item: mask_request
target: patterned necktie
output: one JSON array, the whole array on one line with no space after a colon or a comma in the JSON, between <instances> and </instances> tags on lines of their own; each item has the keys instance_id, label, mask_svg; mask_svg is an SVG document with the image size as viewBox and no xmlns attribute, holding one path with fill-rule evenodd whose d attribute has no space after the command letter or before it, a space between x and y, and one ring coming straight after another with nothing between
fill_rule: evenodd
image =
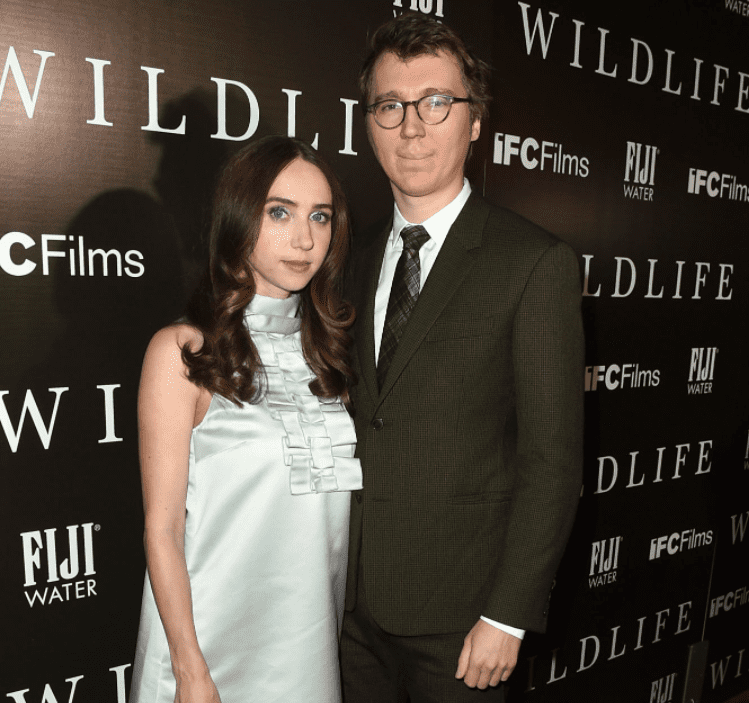
<instances>
[{"instance_id":1,"label":"patterned necktie","mask_svg":"<svg viewBox=\"0 0 749 703\"><path fill-rule=\"evenodd\" d=\"M419 249L430 237L425 228L420 225L413 225L403 229L400 234L403 240L403 251L397 263L387 308L379 354L377 369L378 384L381 388L410 314L418 298L420 287L420 268Z\"/></svg>"}]
</instances>

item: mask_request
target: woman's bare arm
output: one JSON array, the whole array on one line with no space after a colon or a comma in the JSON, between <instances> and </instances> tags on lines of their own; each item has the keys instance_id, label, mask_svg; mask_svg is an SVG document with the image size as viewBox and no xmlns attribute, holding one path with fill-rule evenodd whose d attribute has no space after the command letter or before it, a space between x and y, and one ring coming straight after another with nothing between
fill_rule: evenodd
<instances>
[{"instance_id":1,"label":"woman's bare arm","mask_svg":"<svg viewBox=\"0 0 749 703\"><path fill-rule=\"evenodd\" d=\"M144 542L151 586L168 641L173 669L177 684L176 703L216 703L219 698L198 643L193 617L190 584L185 560L184 543L190 438L193 426L206 409L210 394L188 380L185 366L181 358L181 347L188 341L193 347L201 342L199 333L184 324L161 329L151 340L144 359L138 403L140 459L145 515Z\"/></svg>"}]
</instances>

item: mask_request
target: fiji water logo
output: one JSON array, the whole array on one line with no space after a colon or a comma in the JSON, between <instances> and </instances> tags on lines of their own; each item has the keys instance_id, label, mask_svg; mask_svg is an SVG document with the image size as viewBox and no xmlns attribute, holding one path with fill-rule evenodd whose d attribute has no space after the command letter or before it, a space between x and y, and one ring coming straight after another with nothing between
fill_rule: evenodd
<instances>
[{"instance_id":1,"label":"fiji water logo","mask_svg":"<svg viewBox=\"0 0 749 703\"><path fill-rule=\"evenodd\" d=\"M94 550L94 533L101 529L100 525L89 522L66 527L67 539L63 536L58 539L58 528L51 528L21 533L24 568L24 593L30 607L50 605L55 602L66 602L98 595L96 590Z\"/></svg>"}]
</instances>

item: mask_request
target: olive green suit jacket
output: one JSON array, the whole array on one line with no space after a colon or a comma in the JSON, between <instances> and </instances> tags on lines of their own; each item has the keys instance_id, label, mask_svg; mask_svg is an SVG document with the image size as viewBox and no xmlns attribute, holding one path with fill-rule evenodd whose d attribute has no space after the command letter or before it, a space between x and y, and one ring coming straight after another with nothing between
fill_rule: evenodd
<instances>
[{"instance_id":1,"label":"olive green suit jacket","mask_svg":"<svg viewBox=\"0 0 749 703\"><path fill-rule=\"evenodd\" d=\"M360 380L353 393L359 455L363 470L363 490L353 493L346 608L355 607L359 570L364 575L367 604L378 625L391 634L418 635L468 631L481 615L521 629L544 631L551 586L572 525L581 486L582 456L583 343L579 265L572 248L533 224L472 194L449 232L413 310L381 389L376 380L373 317L375 292L391 223L367 245L355 247L348 295L357 308L353 362Z\"/></svg>"}]
</instances>

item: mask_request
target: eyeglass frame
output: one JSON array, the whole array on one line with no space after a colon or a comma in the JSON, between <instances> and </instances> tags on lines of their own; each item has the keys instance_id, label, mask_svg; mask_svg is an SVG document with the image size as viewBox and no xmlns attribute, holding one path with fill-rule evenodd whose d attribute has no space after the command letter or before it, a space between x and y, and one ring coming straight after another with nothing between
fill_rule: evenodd
<instances>
[{"instance_id":1,"label":"eyeglass frame","mask_svg":"<svg viewBox=\"0 0 749 703\"><path fill-rule=\"evenodd\" d=\"M404 122L408 106L413 105L419 119L425 124L429 126L436 126L445 122L450 113L453 103L466 103L471 104L475 101L470 97L463 98L439 93L434 94L426 95L416 100L408 101L404 101L391 98L387 98L375 102L365 107L365 112L373 114L373 118L379 127L386 130L395 129L401 126ZM443 119L438 122L430 124L423 119L418 108L418 104L423 100L438 97L444 98L450 101L450 105ZM385 127L378 121L374 112L377 107L385 102L395 102L400 104L403 108L401 121L397 124L391 127Z\"/></svg>"}]
</instances>

